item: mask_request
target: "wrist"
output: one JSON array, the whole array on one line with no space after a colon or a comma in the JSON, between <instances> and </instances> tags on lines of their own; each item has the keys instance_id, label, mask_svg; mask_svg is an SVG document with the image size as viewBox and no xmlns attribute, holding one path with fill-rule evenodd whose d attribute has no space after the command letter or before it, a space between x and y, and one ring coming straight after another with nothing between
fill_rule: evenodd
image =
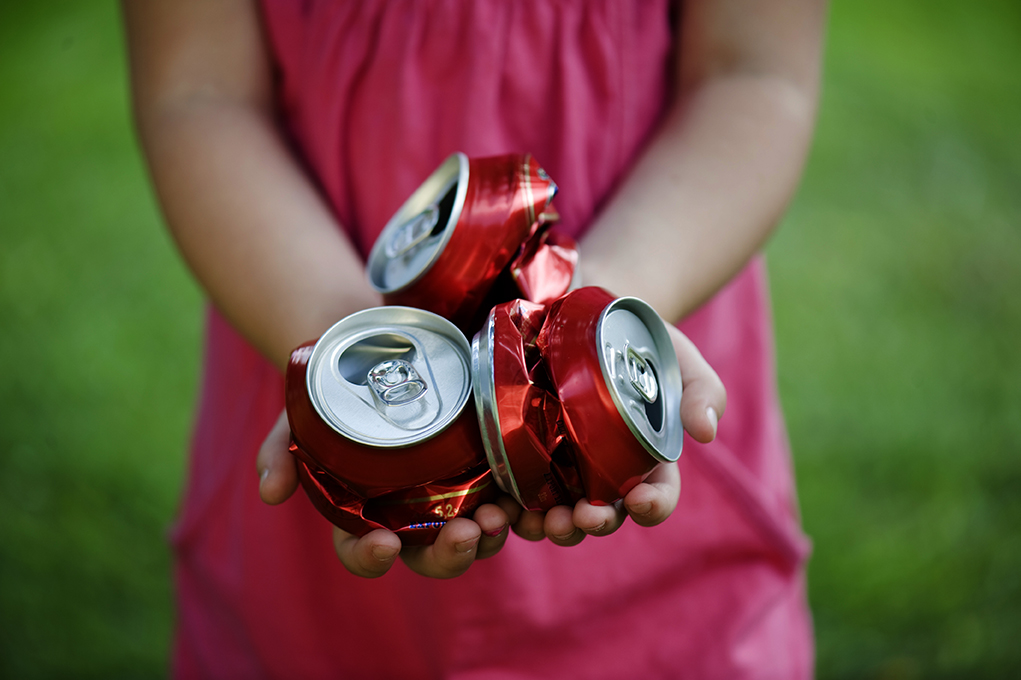
<instances>
[{"instance_id":1,"label":"wrist","mask_svg":"<svg viewBox=\"0 0 1021 680\"><path fill-rule=\"evenodd\" d=\"M314 291L292 300L277 318L281 320L282 326L279 330L273 348L266 355L281 371L286 368L291 352L300 345L316 339L337 322L346 317L361 310L383 305L382 297L365 282L361 284L350 282L346 285L334 286L332 291Z\"/></svg>"}]
</instances>

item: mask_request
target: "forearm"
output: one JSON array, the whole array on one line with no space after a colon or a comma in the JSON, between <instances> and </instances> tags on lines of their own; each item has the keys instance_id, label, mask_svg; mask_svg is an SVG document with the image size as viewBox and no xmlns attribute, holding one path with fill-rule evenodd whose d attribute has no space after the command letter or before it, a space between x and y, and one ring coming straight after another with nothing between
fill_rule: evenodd
<instances>
[{"instance_id":1,"label":"forearm","mask_svg":"<svg viewBox=\"0 0 1021 680\"><path fill-rule=\"evenodd\" d=\"M289 149L274 120L270 67L255 5L251 0L145 2L124 2L137 127L167 224L188 264L216 306L243 335L278 367L285 366L290 348L315 337L343 315L379 301L367 283L359 257L340 230L325 203Z\"/></svg>"},{"instance_id":2,"label":"forearm","mask_svg":"<svg viewBox=\"0 0 1021 680\"><path fill-rule=\"evenodd\" d=\"M584 281L601 284L619 294L633 294L650 302L667 319L678 319L692 311L733 277L761 246L781 216L797 185L810 138L815 107L814 100L783 82L766 78L725 76L703 85L687 99L678 102L645 154L582 242Z\"/></svg>"},{"instance_id":3,"label":"forearm","mask_svg":"<svg viewBox=\"0 0 1021 680\"><path fill-rule=\"evenodd\" d=\"M170 229L186 261L216 306L243 335L278 367L285 366L289 350L304 340L313 338L347 313L378 303L377 296L367 283L360 260L341 232L325 204L285 146L268 116L243 106L197 104L141 117L145 122L140 125L157 192Z\"/></svg>"},{"instance_id":4,"label":"forearm","mask_svg":"<svg viewBox=\"0 0 1021 680\"><path fill-rule=\"evenodd\" d=\"M666 319L677 320L689 313L727 283L761 247L781 217L799 181L814 125L826 5L822 0L772 0L769 4L736 0L692 0L686 3L677 69L677 95L658 132L610 202L594 222L581 245L584 282L602 285L620 295L635 295L649 301Z\"/></svg>"}]
</instances>

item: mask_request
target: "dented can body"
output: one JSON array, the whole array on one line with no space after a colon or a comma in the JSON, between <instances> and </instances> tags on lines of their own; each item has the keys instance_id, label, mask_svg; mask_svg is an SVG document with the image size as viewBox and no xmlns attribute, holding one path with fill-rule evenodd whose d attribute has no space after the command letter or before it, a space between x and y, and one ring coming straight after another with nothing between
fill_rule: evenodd
<instances>
[{"instance_id":1,"label":"dented can body","mask_svg":"<svg viewBox=\"0 0 1021 680\"><path fill-rule=\"evenodd\" d=\"M572 446L564 430L561 405L546 374L536 343L546 314L546 306L517 299L494 307L472 343L473 387L483 440L495 480L501 488L528 510L545 511L556 505L572 505L585 495L574 464Z\"/></svg>"},{"instance_id":2,"label":"dented can body","mask_svg":"<svg viewBox=\"0 0 1021 680\"><path fill-rule=\"evenodd\" d=\"M336 526L352 534L362 535L378 528L384 528L397 534L405 545L425 545L433 542L446 522L456 517L470 517L478 506L496 499L497 492L488 463L483 463L450 479L431 482L366 499L351 492L332 475L308 462L307 458L299 456L297 461L300 481L308 497L320 513ZM292 444L292 452L297 446Z\"/></svg>"},{"instance_id":3,"label":"dented can body","mask_svg":"<svg viewBox=\"0 0 1021 680\"><path fill-rule=\"evenodd\" d=\"M683 428L680 417L681 375L673 346L663 321L647 303L632 297L616 298L603 289L591 287L575 290L552 305L537 342L563 410L563 422L574 445L578 471L590 502L607 505L624 496L659 463L676 461L682 452Z\"/></svg>"},{"instance_id":4,"label":"dented can body","mask_svg":"<svg viewBox=\"0 0 1021 680\"><path fill-rule=\"evenodd\" d=\"M577 247L568 237L555 236L551 243L547 226L557 218L548 209L558 188L530 154L518 154L472 159L458 152L449 157L409 198L384 227L368 256L367 271L371 285L382 294L385 304L411 306L431 311L452 321L463 330L474 331L492 299L487 297L502 276L512 283L522 280L530 292L515 291L508 299L529 295L533 289L550 301L566 292L576 271Z\"/></svg>"},{"instance_id":5,"label":"dented can body","mask_svg":"<svg viewBox=\"0 0 1021 680\"><path fill-rule=\"evenodd\" d=\"M484 468L485 455L471 403L470 349L462 333L447 321L426 311L397 307L368 309L341 320L316 341L292 351L286 378L286 408L292 435L291 451L299 460L299 478L316 507L341 528L360 535L381 525L414 542L429 542L447 519L468 514L496 492Z\"/></svg>"},{"instance_id":6,"label":"dented can body","mask_svg":"<svg viewBox=\"0 0 1021 680\"><path fill-rule=\"evenodd\" d=\"M556 504L572 504L583 496L595 504L609 504L624 496L659 463L678 460L684 433L680 419L681 377L673 347L663 322L650 306L635 298L615 298L601 288L584 288L571 292L548 307L516 301L496 306L472 344L474 391L484 445L497 483L529 510L547 510Z\"/></svg>"}]
</instances>

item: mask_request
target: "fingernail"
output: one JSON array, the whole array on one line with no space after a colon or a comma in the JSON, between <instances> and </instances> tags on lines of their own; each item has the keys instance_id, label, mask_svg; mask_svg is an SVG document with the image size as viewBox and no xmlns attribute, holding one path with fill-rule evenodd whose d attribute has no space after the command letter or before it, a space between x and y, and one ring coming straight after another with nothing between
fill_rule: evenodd
<instances>
[{"instance_id":1,"label":"fingernail","mask_svg":"<svg viewBox=\"0 0 1021 680\"><path fill-rule=\"evenodd\" d=\"M606 526L606 521L602 522L602 523L595 527L588 529L588 533L597 533L603 530Z\"/></svg>"},{"instance_id":2,"label":"fingernail","mask_svg":"<svg viewBox=\"0 0 1021 680\"><path fill-rule=\"evenodd\" d=\"M635 514L644 516L650 513L652 509L652 504L649 502L645 502L630 507L629 510L631 514Z\"/></svg>"},{"instance_id":3,"label":"fingernail","mask_svg":"<svg viewBox=\"0 0 1021 680\"><path fill-rule=\"evenodd\" d=\"M457 543L455 545L455 549L460 553L467 553L471 551L476 547L480 537L475 537L475 538Z\"/></svg>"},{"instance_id":4,"label":"fingernail","mask_svg":"<svg viewBox=\"0 0 1021 680\"><path fill-rule=\"evenodd\" d=\"M265 468L261 473L259 483L260 488L267 478L270 472L269 468Z\"/></svg>"},{"instance_id":5,"label":"fingernail","mask_svg":"<svg viewBox=\"0 0 1021 680\"><path fill-rule=\"evenodd\" d=\"M718 416L715 410L712 406L708 406L706 410L706 414L709 421L711 425L713 434L713 438L715 438L717 432L718 422Z\"/></svg>"},{"instance_id":6,"label":"fingernail","mask_svg":"<svg viewBox=\"0 0 1021 680\"><path fill-rule=\"evenodd\" d=\"M381 562L386 562L391 560L395 557L399 550L399 549L388 546L378 545L372 548L372 555Z\"/></svg>"},{"instance_id":7,"label":"fingernail","mask_svg":"<svg viewBox=\"0 0 1021 680\"><path fill-rule=\"evenodd\" d=\"M506 524L496 530L490 531L485 531L483 532L486 536L491 537L496 537L503 533L503 531L507 528Z\"/></svg>"},{"instance_id":8,"label":"fingernail","mask_svg":"<svg viewBox=\"0 0 1021 680\"><path fill-rule=\"evenodd\" d=\"M573 531L566 534L560 535L554 535L553 538L562 541L566 541L572 539L574 535Z\"/></svg>"}]
</instances>

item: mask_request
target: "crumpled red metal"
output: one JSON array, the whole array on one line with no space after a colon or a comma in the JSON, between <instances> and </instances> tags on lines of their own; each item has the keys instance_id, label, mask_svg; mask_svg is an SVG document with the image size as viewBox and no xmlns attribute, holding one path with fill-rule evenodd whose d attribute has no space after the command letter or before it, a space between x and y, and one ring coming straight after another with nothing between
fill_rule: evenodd
<instances>
[{"instance_id":1,"label":"crumpled red metal","mask_svg":"<svg viewBox=\"0 0 1021 680\"><path fill-rule=\"evenodd\" d=\"M600 367L596 330L603 310L617 298L602 288L586 287L574 291L551 304L536 344L562 408L562 423L574 449L578 472L588 500L595 505L610 504L622 498L659 464L631 431L615 404Z\"/></svg>"},{"instance_id":2,"label":"crumpled red metal","mask_svg":"<svg viewBox=\"0 0 1021 680\"><path fill-rule=\"evenodd\" d=\"M488 454L498 482L528 510L547 510L557 504L572 505L583 497L598 505L611 504L622 498L659 464L632 432L614 402L601 369L596 333L603 310L617 298L601 288L591 287L574 290L548 306L517 300L494 306L483 332L490 332L493 402L501 452ZM483 438L490 450L494 439Z\"/></svg>"},{"instance_id":3,"label":"crumpled red metal","mask_svg":"<svg viewBox=\"0 0 1021 680\"><path fill-rule=\"evenodd\" d=\"M308 463L303 457L296 456L300 481L315 508L334 525L352 534L360 536L379 528L384 528L397 534L405 545L424 545L431 544L447 521L456 517L470 517L480 505L495 500L498 494L488 463L482 463L452 478L398 490L369 499L354 494L335 477L324 470ZM295 453L296 446L292 444L291 450Z\"/></svg>"},{"instance_id":4,"label":"crumpled red metal","mask_svg":"<svg viewBox=\"0 0 1021 680\"><path fill-rule=\"evenodd\" d=\"M497 471L498 477L510 493L528 510L539 511L547 510L556 505L571 505L584 496L575 466L573 448L562 427L562 409L545 369L536 341L546 316L546 306L521 300L516 300L496 306L491 312L492 334L492 358L494 401L508 469Z\"/></svg>"},{"instance_id":5,"label":"crumpled red metal","mask_svg":"<svg viewBox=\"0 0 1021 680\"><path fill-rule=\"evenodd\" d=\"M412 306L433 312L450 320L470 336L480 327L489 309L495 304L520 297L534 301L549 302L569 291L578 261L577 244L570 238L550 230L559 217L550 204L556 193L556 185L530 153L469 159L469 176L464 205L456 225L442 252L423 275L411 285L383 296L385 304Z\"/></svg>"},{"instance_id":6,"label":"crumpled red metal","mask_svg":"<svg viewBox=\"0 0 1021 680\"><path fill-rule=\"evenodd\" d=\"M470 516L479 505L497 498L498 490L492 479L481 441L474 409L469 404L454 423L434 437L410 446L382 449L353 441L336 432L318 415L308 395L306 372L314 341L297 348L292 352L285 377L287 413L292 439L289 449L296 461L302 486L315 507L336 526L359 536L381 527L399 534L405 544L418 545L432 543L444 523L453 517Z\"/></svg>"}]
</instances>

